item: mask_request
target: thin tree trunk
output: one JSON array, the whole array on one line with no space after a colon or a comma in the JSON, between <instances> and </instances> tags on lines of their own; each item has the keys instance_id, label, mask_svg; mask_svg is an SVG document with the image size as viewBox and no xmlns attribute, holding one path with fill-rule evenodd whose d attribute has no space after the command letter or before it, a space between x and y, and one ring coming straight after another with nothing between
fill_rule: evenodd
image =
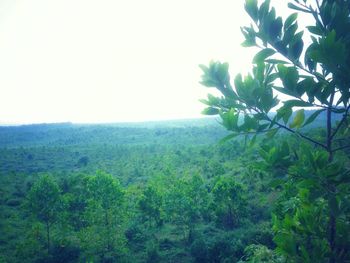
<instances>
[{"instance_id":1,"label":"thin tree trunk","mask_svg":"<svg viewBox=\"0 0 350 263\"><path fill-rule=\"evenodd\" d=\"M48 221L46 223L47 241L47 251L49 255L50 253L50 225Z\"/></svg>"},{"instance_id":2,"label":"thin tree trunk","mask_svg":"<svg viewBox=\"0 0 350 263\"><path fill-rule=\"evenodd\" d=\"M106 210L105 213L105 224L107 231L107 251L110 252L111 250L111 232L109 219L108 214L108 210Z\"/></svg>"},{"instance_id":3,"label":"thin tree trunk","mask_svg":"<svg viewBox=\"0 0 350 263\"><path fill-rule=\"evenodd\" d=\"M336 230L336 220L335 216L331 213L329 223L330 232L329 235L330 235L329 240L331 252L331 256L329 261L330 263L334 263L336 262L335 257L335 250L336 246L335 242Z\"/></svg>"},{"instance_id":4,"label":"thin tree trunk","mask_svg":"<svg viewBox=\"0 0 350 263\"><path fill-rule=\"evenodd\" d=\"M331 185L329 187L331 192L329 198L328 196L329 212L329 236L328 240L331 252L331 257L330 255L329 263L334 263L336 262L335 255L336 244L335 240L336 234L336 217L333 212L332 210L331 203L331 199L336 197L331 196L336 192L335 186ZM327 150L329 155L328 160L329 163L333 161L334 155L333 157L332 144L332 112L330 108L332 106L334 98L334 92L333 92L330 98L330 106L327 110Z\"/></svg>"}]
</instances>

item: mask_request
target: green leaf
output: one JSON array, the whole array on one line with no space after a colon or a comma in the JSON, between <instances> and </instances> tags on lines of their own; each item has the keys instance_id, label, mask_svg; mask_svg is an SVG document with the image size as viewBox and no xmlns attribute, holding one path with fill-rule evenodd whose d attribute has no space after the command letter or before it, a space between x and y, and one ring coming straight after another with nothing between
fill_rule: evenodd
<instances>
[{"instance_id":1,"label":"green leaf","mask_svg":"<svg viewBox=\"0 0 350 263\"><path fill-rule=\"evenodd\" d=\"M283 43L287 45L288 44L292 41L293 38L298 27L298 25L299 24L295 23L289 27L288 28L284 33L283 39Z\"/></svg>"},{"instance_id":2,"label":"green leaf","mask_svg":"<svg viewBox=\"0 0 350 263\"><path fill-rule=\"evenodd\" d=\"M323 35L323 33L322 29L321 29L317 26L308 26L306 27L310 33L321 36Z\"/></svg>"},{"instance_id":3,"label":"green leaf","mask_svg":"<svg viewBox=\"0 0 350 263\"><path fill-rule=\"evenodd\" d=\"M273 129L272 129L266 133L266 137L269 139L271 139L276 135L279 130L279 128L275 128Z\"/></svg>"},{"instance_id":4,"label":"green leaf","mask_svg":"<svg viewBox=\"0 0 350 263\"><path fill-rule=\"evenodd\" d=\"M266 75L265 82L266 84L273 83L277 78L278 80L278 75L277 73L273 73L271 74L267 76Z\"/></svg>"},{"instance_id":5,"label":"green leaf","mask_svg":"<svg viewBox=\"0 0 350 263\"><path fill-rule=\"evenodd\" d=\"M230 134L226 136L219 141L219 144L223 144L232 139L240 135L239 133L233 133L231 134Z\"/></svg>"},{"instance_id":6,"label":"green leaf","mask_svg":"<svg viewBox=\"0 0 350 263\"><path fill-rule=\"evenodd\" d=\"M289 100L284 102L284 106L287 107L291 108L294 107L310 107L314 106L310 103L298 100Z\"/></svg>"},{"instance_id":7,"label":"green leaf","mask_svg":"<svg viewBox=\"0 0 350 263\"><path fill-rule=\"evenodd\" d=\"M208 101L204 99L199 99L200 102L209 106L212 104Z\"/></svg>"},{"instance_id":8,"label":"green leaf","mask_svg":"<svg viewBox=\"0 0 350 263\"><path fill-rule=\"evenodd\" d=\"M303 179L305 180L301 180L297 185L298 188L305 189L313 189L311 188L315 187L316 183L315 180L311 179Z\"/></svg>"},{"instance_id":9,"label":"green leaf","mask_svg":"<svg viewBox=\"0 0 350 263\"><path fill-rule=\"evenodd\" d=\"M205 74L209 73L209 68L206 66L202 64L199 65L199 66Z\"/></svg>"},{"instance_id":10,"label":"green leaf","mask_svg":"<svg viewBox=\"0 0 350 263\"><path fill-rule=\"evenodd\" d=\"M281 107L281 108L277 110L277 120L280 120L278 119L283 118L284 123L287 124L289 120L289 119L293 112L291 108L289 107Z\"/></svg>"},{"instance_id":11,"label":"green leaf","mask_svg":"<svg viewBox=\"0 0 350 263\"><path fill-rule=\"evenodd\" d=\"M207 115L215 115L219 114L219 109L211 107L209 107L205 108L202 112L202 114Z\"/></svg>"},{"instance_id":12,"label":"green leaf","mask_svg":"<svg viewBox=\"0 0 350 263\"><path fill-rule=\"evenodd\" d=\"M255 144L256 142L257 134L255 134L252 138L249 143L248 148L252 148Z\"/></svg>"},{"instance_id":13,"label":"green leaf","mask_svg":"<svg viewBox=\"0 0 350 263\"><path fill-rule=\"evenodd\" d=\"M270 124L268 123L264 123L266 124L259 124L259 125L256 131L259 132L264 131L266 131L264 130L268 128Z\"/></svg>"},{"instance_id":14,"label":"green leaf","mask_svg":"<svg viewBox=\"0 0 350 263\"><path fill-rule=\"evenodd\" d=\"M241 31L245 38L245 40L241 45L244 47L256 46L256 33L253 27L252 26L250 27L241 27Z\"/></svg>"},{"instance_id":15,"label":"green leaf","mask_svg":"<svg viewBox=\"0 0 350 263\"><path fill-rule=\"evenodd\" d=\"M241 44L242 47L251 47L256 46L256 44L255 40L254 40L248 39L250 40L246 40L243 42Z\"/></svg>"},{"instance_id":16,"label":"green leaf","mask_svg":"<svg viewBox=\"0 0 350 263\"><path fill-rule=\"evenodd\" d=\"M232 131L236 131L239 132L238 124L239 114L235 112L235 110L234 109L230 109L228 112L220 113L220 115L223 121L222 125L227 129Z\"/></svg>"},{"instance_id":17,"label":"green leaf","mask_svg":"<svg viewBox=\"0 0 350 263\"><path fill-rule=\"evenodd\" d=\"M336 37L336 33L335 30L331 30L333 31L329 32L325 39L325 42L324 43L326 47L329 46L327 47L332 47L335 42Z\"/></svg>"},{"instance_id":18,"label":"green leaf","mask_svg":"<svg viewBox=\"0 0 350 263\"><path fill-rule=\"evenodd\" d=\"M275 39L281 36L281 32L283 25L282 19L283 18L279 17L271 23L269 30L269 34L273 42L274 41L277 40Z\"/></svg>"},{"instance_id":19,"label":"green leaf","mask_svg":"<svg viewBox=\"0 0 350 263\"><path fill-rule=\"evenodd\" d=\"M247 113L245 116L244 114L244 124L241 126L244 127L246 131L248 131L255 130L257 127L257 122L255 118L254 117L250 117Z\"/></svg>"},{"instance_id":20,"label":"green leaf","mask_svg":"<svg viewBox=\"0 0 350 263\"><path fill-rule=\"evenodd\" d=\"M289 126L291 128L299 128L301 127L303 122L304 122L305 116L304 109L301 109L297 111L293 121L292 122Z\"/></svg>"},{"instance_id":21,"label":"green leaf","mask_svg":"<svg viewBox=\"0 0 350 263\"><path fill-rule=\"evenodd\" d=\"M300 39L295 42L291 43L288 50L289 55L292 59L293 60L299 60L301 53L302 53L304 44L302 39Z\"/></svg>"},{"instance_id":22,"label":"green leaf","mask_svg":"<svg viewBox=\"0 0 350 263\"><path fill-rule=\"evenodd\" d=\"M258 14L260 20L263 20L266 15L267 15L270 8L270 0L265 0L267 1L264 1L261 5L259 9Z\"/></svg>"},{"instance_id":23,"label":"green leaf","mask_svg":"<svg viewBox=\"0 0 350 263\"><path fill-rule=\"evenodd\" d=\"M279 40L281 41L276 41L274 44L274 48L280 53L283 55L286 55L288 50L287 49L287 44L283 41Z\"/></svg>"},{"instance_id":24,"label":"green leaf","mask_svg":"<svg viewBox=\"0 0 350 263\"><path fill-rule=\"evenodd\" d=\"M280 92L287 95L296 97L297 96L296 92L288 90L288 89L281 87L274 86L273 88L279 92Z\"/></svg>"},{"instance_id":25,"label":"green leaf","mask_svg":"<svg viewBox=\"0 0 350 263\"><path fill-rule=\"evenodd\" d=\"M279 75L282 81L284 87L293 93L295 93L297 83L299 78L299 74L297 69L294 67L287 67L281 64L278 64L277 66Z\"/></svg>"},{"instance_id":26,"label":"green leaf","mask_svg":"<svg viewBox=\"0 0 350 263\"><path fill-rule=\"evenodd\" d=\"M246 11L249 15L254 21L257 21L258 17L258 7L257 0L246 0L245 3L245 9Z\"/></svg>"},{"instance_id":27,"label":"green leaf","mask_svg":"<svg viewBox=\"0 0 350 263\"><path fill-rule=\"evenodd\" d=\"M291 9L307 13L311 13L309 10L305 9L295 5L296 4L290 3L288 3L288 7Z\"/></svg>"},{"instance_id":28,"label":"green leaf","mask_svg":"<svg viewBox=\"0 0 350 263\"><path fill-rule=\"evenodd\" d=\"M284 30L287 30L294 22L295 21L296 21L298 14L296 13L292 13L294 14L289 15L284 24Z\"/></svg>"},{"instance_id":29,"label":"green leaf","mask_svg":"<svg viewBox=\"0 0 350 263\"><path fill-rule=\"evenodd\" d=\"M323 151L318 151L317 153L316 151L315 157L315 161L317 168L322 170L327 166L328 154L327 152Z\"/></svg>"},{"instance_id":30,"label":"green leaf","mask_svg":"<svg viewBox=\"0 0 350 263\"><path fill-rule=\"evenodd\" d=\"M276 234L274 238L273 237L274 242L276 242L279 248L283 249L285 252L286 253L290 255L296 255L296 251L297 247L295 240L294 240L292 235L285 233L281 232L281 233Z\"/></svg>"},{"instance_id":31,"label":"green leaf","mask_svg":"<svg viewBox=\"0 0 350 263\"><path fill-rule=\"evenodd\" d=\"M266 58L271 56L275 54L276 53L273 49L267 48L264 49L260 51L255 55L253 59L253 63L257 64L260 63L264 62L264 61Z\"/></svg>"},{"instance_id":32,"label":"green leaf","mask_svg":"<svg viewBox=\"0 0 350 263\"><path fill-rule=\"evenodd\" d=\"M208 102L212 103L210 104L213 105L220 103L219 102L219 98L216 97L211 94L208 94L207 98L208 96Z\"/></svg>"},{"instance_id":33,"label":"green leaf","mask_svg":"<svg viewBox=\"0 0 350 263\"><path fill-rule=\"evenodd\" d=\"M219 79L222 83L226 83L229 78L229 72L228 74L229 64L225 62L226 63L218 63L217 73L218 81Z\"/></svg>"},{"instance_id":34,"label":"green leaf","mask_svg":"<svg viewBox=\"0 0 350 263\"><path fill-rule=\"evenodd\" d=\"M259 155L263 158L265 162L269 162L269 155L268 151L262 148L260 149L259 150Z\"/></svg>"},{"instance_id":35,"label":"green leaf","mask_svg":"<svg viewBox=\"0 0 350 263\"><path fill-rule=\"evenodd\" d=\"M321 112L325 111L327 109L321 109L314 112L314 113L310 115L310 118L309 116L303 125L303 127L304 127L309 124L313 122L318 116Z\"/></svg>"},{"instance_id":36,"label":"green leaf","mask_svg":"<svg viewBox=\"0 0 350 263\"><path fill-rule=\"evenodd\" d=\"M214 80L210 78L203 77L202 79L204 79L199 83L202 85L208 87L217 87L218 85L218 83Z\"/></svg>"},{"instance_id":37,"label":"green leaf","mask_svg":"<svg viewBox=\"0 0 350 263\"><path fill-rule=\"evenodd\" d=\"M305 92L308 92L308 95L311 94L315 86L315 83L312 77L306 77L306 78L298 83L296 87L296 91L300 98Z\"/></svg>"},{"instance_id":38,"label":"green leaf","mask_svg":"<svg viewBox=\"0 0 350 263\"><path fill-rule=\"evenodd\" d=\"M244 89L244 84L242 79L242 75L241 74L237 74L234 80L234 84L236 89L237 94L241 97L243 96L245 88Z\"/></svg>"},{"instance_id":39,"label":"green leaf","mask_svg":"<svg viewBox=\"0 0 350 263\"><path fill-rule=\"evenodd\" d=\"M290 62L285 61L277 59L266 59L265 62L273 64L289 64Z\"/></svg>"},{"instance_id":40,"label":"green leaf","mask_svg":"<svg viewBox=\"0 0 350 263\"><path fill-rule=\"evenodd\" d=\"M204 104L210 106L219 106L220 104L220 98L218 98L212 95L213 94L208 94L208 98L207 100L203 99L200 99L199 101Z\"/></svg>"}]
</instances>

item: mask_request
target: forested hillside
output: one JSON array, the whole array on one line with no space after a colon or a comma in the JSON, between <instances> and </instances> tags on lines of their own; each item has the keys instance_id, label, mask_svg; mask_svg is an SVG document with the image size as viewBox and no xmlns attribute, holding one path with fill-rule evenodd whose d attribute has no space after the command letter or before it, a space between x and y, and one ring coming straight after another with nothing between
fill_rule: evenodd
<instances>
[{"instance_id":1,"label":"forested hillside","mask_svg":"<svg viewBox=\"0 0 350 263\"><path fill-rule=\"evenodd\" d=\"M238 138L232 141L222 140L227 134L216 119L188 120L189 121L134 124L104 125L49 124L0 127L0 173L1 177L0 258L3 262L212 262L235 262L247 260L253 255L261 255L277 262L279 258L271 251L275 248L271 226L271 213L279 209L290 209L290 204L285 202L278 185L282 179L273 168L280 159L297 158L295 150L300 141L283 133L272 141L260 140L254 144L251 136ZM307 131L320 139L324 134L321 127ZM285 141L294 142L294 149L287 145Z\"/></svg>"},{"instance_id":2,"label":"forested hillside","mask_svg":"<svg viewBox=\"0 0 350 263\"><path fill-rule=\"evenodd\" d=\"M218 143L226 134L216 121L209 119L207 126L198 125L191 120L180 126L175 123L168 125L158 124L152 128L108 125L86 125L62 124L1 127L0 151L1 183L0 253L2 262L74 262L78 261L131 262L235 262L241 259L247 246L253 244L273 248L270 219L271 203L278 198L278 190L270 191L268 187L272 177L257 166L264 165L257 153L258 148L241 138L232 142ZM281 142L276 140L277 150ZM49 242L47 235L47 225L49 229ZM113 193L120 197L114 200Z\"/></svg>"}]
</instances>

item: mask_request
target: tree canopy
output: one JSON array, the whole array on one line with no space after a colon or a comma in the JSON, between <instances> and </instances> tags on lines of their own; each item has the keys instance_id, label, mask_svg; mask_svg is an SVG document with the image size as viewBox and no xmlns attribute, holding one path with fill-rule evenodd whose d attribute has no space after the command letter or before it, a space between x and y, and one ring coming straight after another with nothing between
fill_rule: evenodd
<instances>
[{"instance_id":1,"label":"tree canopy","mask_svg":"<svg viewBox=\"0 0 350 263\"><path fill-rule=\"evenodd\" d=\"M201 101L209 106L202 113L210 115L220 115L224 127L233 133L225 139L229 139L239 135L254 136L264 132L268 138L272 138L277 132L284 130L314 145L314 151L307 146L302 146L295 150L295 154L290 154L288 145L283 147L286 155L277 155L273 152L262 152L262 157L271 160L273 155L275 164L285 163L286 177L283 181L285 190L287 184L295 184L297 188L294 195L286 196L286 201L294 197L300 199L296 209L289 213L284 212L275 216L275 241L280 252L292 262L342 262L349 257L343 237L343 231L349 234L349 228L345 222L349 219L349 206L344 203L349 197L349 171L340 151L349 147L350 71L350 5L348 1L322 0L299 0L289 1L288 6L293 12L285 19L277 15L275 8L270 6L270 1L245 0L245 9L252 20L252 25L240 28L246 40L241 44L245 47L255 47L260 49L253 59L253 70L245 76L237 74L231 84L228 63L212 62L208 66L200 65L204 73L201 82L204 86L216 88L222 95L218 97L208 94L208 99ZM306 133L304 127L311 124L322 112L326 112L327 118L324 125L326 132L325 136L317 138ZM314 22L302 30L298 29L298 19L300 15L309 15ZM313 113L306 118L305 108L314 109ZM307 236L313 236L312 241L306 241ZM286 164L287 159L293 160Z\"/></svg>"}]
</instances>

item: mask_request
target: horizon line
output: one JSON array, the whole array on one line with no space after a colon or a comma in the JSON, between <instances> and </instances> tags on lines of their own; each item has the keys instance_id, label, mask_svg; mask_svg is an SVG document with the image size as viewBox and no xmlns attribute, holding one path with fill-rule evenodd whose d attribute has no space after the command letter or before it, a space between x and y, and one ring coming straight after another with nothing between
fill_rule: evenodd
<instances>
[{"instance_id":1,"label":"horizon line","mask_svg":"<svg viewBox=\"0 0 350 263\"><path fill-rule=\"evenodd\" d=\"M129 124L150 123L158 122L185 121L195 120L206 119L213 119L219 117L217 116L213 116L203 115L205 116L191 117L162 119L157 119L151 120L153 119L145 120L138 120L120 121L116 121L94 122L82 122L68 121L70 120L65 121L39 122L4 122L0 121L0 127L26 126L35 125L58 125L62 124L79 125L102 125L123 124Z\"/></svg>"}]
</instances>

